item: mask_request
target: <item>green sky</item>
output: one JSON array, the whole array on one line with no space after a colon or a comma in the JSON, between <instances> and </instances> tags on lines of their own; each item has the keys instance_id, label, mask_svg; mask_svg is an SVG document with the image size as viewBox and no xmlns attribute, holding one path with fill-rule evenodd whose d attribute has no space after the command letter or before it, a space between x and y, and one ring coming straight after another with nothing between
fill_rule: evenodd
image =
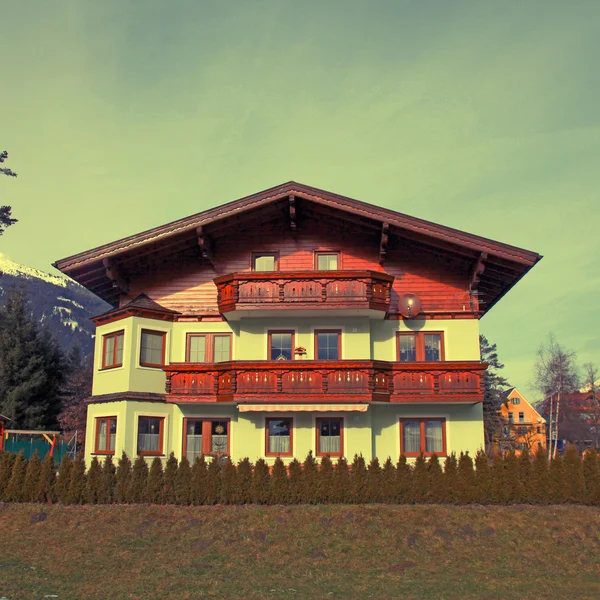
<instances>
[{"instance_id":1,"label":"green sky","mask_svg":"<svg viewBox=\"0 0 600 600\"><path fill-rule=\"evenodd\" d=\"M550 330L583 361L600 362L597 307L600 294L600 9L598 2L350 1L51 0L0 0L0 147L10 152L10 165L20 178L0 180L0 201L11 204L20 223L0 238L0 250L19 262L49 270L51 261L292 179L543 253L545 259L481 321L481 331L498 344L508 378L527 394L537 347Z\"/></svg>"}]
</instances>

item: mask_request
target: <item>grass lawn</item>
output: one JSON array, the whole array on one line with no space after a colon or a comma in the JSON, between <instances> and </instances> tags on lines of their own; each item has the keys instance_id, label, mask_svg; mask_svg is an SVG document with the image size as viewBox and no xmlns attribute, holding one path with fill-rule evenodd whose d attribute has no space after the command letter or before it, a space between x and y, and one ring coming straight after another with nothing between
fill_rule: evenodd
<instances>
[{"instance_id":1,"label":"grass lawn","mask_svg":"<svg viewBox=\"0 0 600 600\"><path fill-rule=\"evenodd\" d=\"M56 598L67 600L89 599L311 598L420 598L495 598L510 599L557 598L600 599L600 510L581 506L555 506L551 507L352 506L237 507L87 506L80 507L0 504L0 596L10 600Z\"/></svg>"}]
</instances>

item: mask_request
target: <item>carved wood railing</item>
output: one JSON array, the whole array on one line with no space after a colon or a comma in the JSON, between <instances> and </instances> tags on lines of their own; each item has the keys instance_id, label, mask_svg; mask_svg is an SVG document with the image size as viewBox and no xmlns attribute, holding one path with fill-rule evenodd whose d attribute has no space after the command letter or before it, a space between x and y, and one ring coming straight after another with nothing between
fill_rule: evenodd
<instances>
[{"instance_id":1,"label":"carved wood railing","mask_svg":"<svg viewBox=\"0 0 600 600\"><path fill-rule=\"evenodd\" d=\"M326 399L330 397L345 398L351 401L354 396L384 401L410 401L443 399L456 396L475 402L483 400L483 374L487 365L474 361L448 361L432 363L393 363L382 361L320 361L298 360L293 361L235 361L223 363L194 364L190 363L174 363L164 367L167 376L166 391L170 396L197 397L207 401L234 401L241 398L252 398L256 401L272 399L283 401L288 397L295 402L301 397L316 399Z\"/></svg>"},{"instance_id":2,"label":"carved wood railing","mask_svg":"<svg viewBox=\"0 0 600 600\"><path fill-rule=\"evenodd\" d=\"M319 271L279 272L249 272L229 274L214 279L218 293L217 299L220 312L228 312L238 309L285 308L369 308L385 311L389 309L391 289L395 277L385 273L370 271Z\"/></svg>"}]
</instances>

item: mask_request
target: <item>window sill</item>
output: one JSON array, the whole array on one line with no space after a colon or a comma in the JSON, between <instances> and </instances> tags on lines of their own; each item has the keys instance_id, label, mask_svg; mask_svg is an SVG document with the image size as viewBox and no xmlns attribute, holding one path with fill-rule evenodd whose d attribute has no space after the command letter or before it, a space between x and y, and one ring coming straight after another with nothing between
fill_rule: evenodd
<instances>
[{"instance_id":1,"label":"window sill","mask_svg":"<svg viewBox=\"0 0 600 600\"><path fill-rule=\"evenodd\" d=\"M119 364L119 365L108 366L102 367L98 369L99 372L108 371L112 370L123 369L123 364Z\"/></svg>"},{"instance_id":2,"label":"window sill","mask_svg":"<svg viewBox=\"0 0 600 600\"><path fill-rule=\"evenodd\" d=\"M115 455L115 451L95 451L91 453L91 456L113 456Z\"/></svg>"}]
</instances>

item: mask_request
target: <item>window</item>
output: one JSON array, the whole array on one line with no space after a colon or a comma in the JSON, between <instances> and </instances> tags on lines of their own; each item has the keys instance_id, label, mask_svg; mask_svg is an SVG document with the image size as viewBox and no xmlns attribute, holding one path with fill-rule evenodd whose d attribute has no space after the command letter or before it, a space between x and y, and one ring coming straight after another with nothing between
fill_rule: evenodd
<instances>
[{"instance_id":1,"label":"window","mask_svg":"<svg viewBox=\"0 0 600 600\"><path fill-rule=\"evenodd\" d=\"M508 412L508 418L509 424L512 424L514 421L514 417L513 412Z\"/></svg>"},{"instance_id":2,"label":"window","mask_svg":"<svg viewBox=\"0 0 600 600\"><path fill-rule=\"evenodd\" d=\"M138 455L163 455L163 450L164 422L164 417L144 417L140 416L138 420Z\"/></svg>"},{"instance_id":3,"label":"window","mask_svg":"<svg viewBox=\"0 0 600 600\"><path fill-rule=\"evenodd\" d=\"M123 360L124 330L112 333L103 336L102 368L105 369L118 367L122 366Z\"/></svg>"},{"instance_id":4,"label":"window","mask_svg":"<svg viewBox=\"0 0 600 600\"><path fill-rule=\"evenodd\" d=\"M519 421L520 423L524 423L525 422L524 413L525 412L519 412Z\"/></svg>"},{"instance_id":5,"label":"window","mask_svg":"<svg viewBox=\"0 0 600 600\"><path fill-rule=\"evenodd\" d=\"M541 426L537 426L536 430L539 435L541 432Z\"/></svg>"},{"instance_id":6,"label":"window","mask_svg":"<svg viewBox=\"0 0 600 600\"><path fill-rule=\"evenodd\" d=\"M517 405L520 404L520 398L516 397L512 397L514 398L511 398L511 402L513 405Z\"/></svg>"},{"instance_id":7,"label":"window","mask_svg":"<svg viewBox=\"0 0 600 600\"><path fill-rule=\"evenodd\" d=\"M225 362L231 360L231 334L227 333L222 334L210 333L203 334L189 333L187 336L187 342L186 361L192 363L217 362Z\"/></svg>"},{"instance_id":8,"label":"window","mask_svg":"<svg viewBox=\"0 0 600 600\"><path fill-rule=\"evenodd\" d=\"M341 330L315 330L315 358L318 360L337 360L341 359Z\"/></svg>"},{"instance_id":9,"label":"window","mask_svg":"<svg viewBox=\"0 0 600 600\"><path fill-rule=\"evenodd\" d=\"M317 456L322 456L326 455L335 456L343 456L343 418L317 418L316 422L317 438L316 442Z\"/></svg>"},{"instance_id":10,"label":"window","mask_svg":"<svg viewBox=\"0 0 600 600\"><path fill-rule=\"evenodd\" d=\"M216 454L229 454L229 419L194 419L186 418L184 421L184 430L183 453L192 464L201 454L207 455Z\"/></svg>"},{"instance_id":11,"label":"window","mask_svg":"<svg viewBox=\"0 0 600 600\"><path fill-rule=\"evenodd\" d=\"M268 360L292 360L294 357L294 331L268 331Z\"/></svg>"},{"instance_id":12,"label":"window","mask_svg":"<svg viewBox=\"0 0 600 600\"><path fill-rule=\"evenodd\" d=\"M315 266L316 270L324 271L328 271L337 270L340 268L339 263L339 252L315 252Z\"/></svg>"},{"instance_id":13,"label":"window","mask_svg":"<svg viewBox=\"0 0 600 600\"><path fill-rule=\"evenodd\" d=\"M273 418L268 418L266 421L266 456L293 456L293 423L291 418L285 418L281 419Z\"/></svg>"},{"instance_id":14,"label":"window","mask_svg":"<svg viewBox=\"0 0 600 600\"><path fill-rule=\"evenodd\" d=\"M528 432L528 428L526 427L521 426L519 427L518 428L518 434L521 435L526 435Z\"/></svg>"},{"instance_id":15,"label":"window","mask_svg":"<svg viewBox=\"0 0 600 600\"><path fill-rule=\"evenodd\" d=\"M278 270L278 266L279 258L277 253L253 253L252 258L252 267L253 271L266 272L272 272Z\"/></svg>"},{"instance_id":16,"label":"window","mask_svg":"<svg viewBox=\"0 0 600 600\"><path fill-rule=\"evenodd\" d=\"M153 367L162 367L164 363L165 353L165 347L166 333L162 332L146 330L142 330L141 337L140 366Z\"/></svg>"},{"instance_id":17,"label":"window","mask_svg":"<svg viewBox=\"0 0 600 600\"><path fill-rule=\"evenodd\" d=\"M446 456L445 419L400 419L401 452L406 456L418 456L421 452L427 456L434 454L441 456Z\"/></svg>"},{"instance_id":18,"label":"window","mask_svg":"<svg viewBox=\"0 0 600 600\"><path fill-rule=\"evenodd\" d=\"M398 358L399 362L437 362L445 360L444 349L444 337L442 332L398 332Z\"/></svg>"},{"instance_id":19,"label":"window","mask_svg":"<svg viewBox=\"0 0 600 600\"><path fill-rule=\"evenodd\" d=\"M95 448L94 453L99 454L114 454L115 450L116 432L116 417L104 417L100 418L96 418L96 429Z\"/></svg>"}]
</instances>

